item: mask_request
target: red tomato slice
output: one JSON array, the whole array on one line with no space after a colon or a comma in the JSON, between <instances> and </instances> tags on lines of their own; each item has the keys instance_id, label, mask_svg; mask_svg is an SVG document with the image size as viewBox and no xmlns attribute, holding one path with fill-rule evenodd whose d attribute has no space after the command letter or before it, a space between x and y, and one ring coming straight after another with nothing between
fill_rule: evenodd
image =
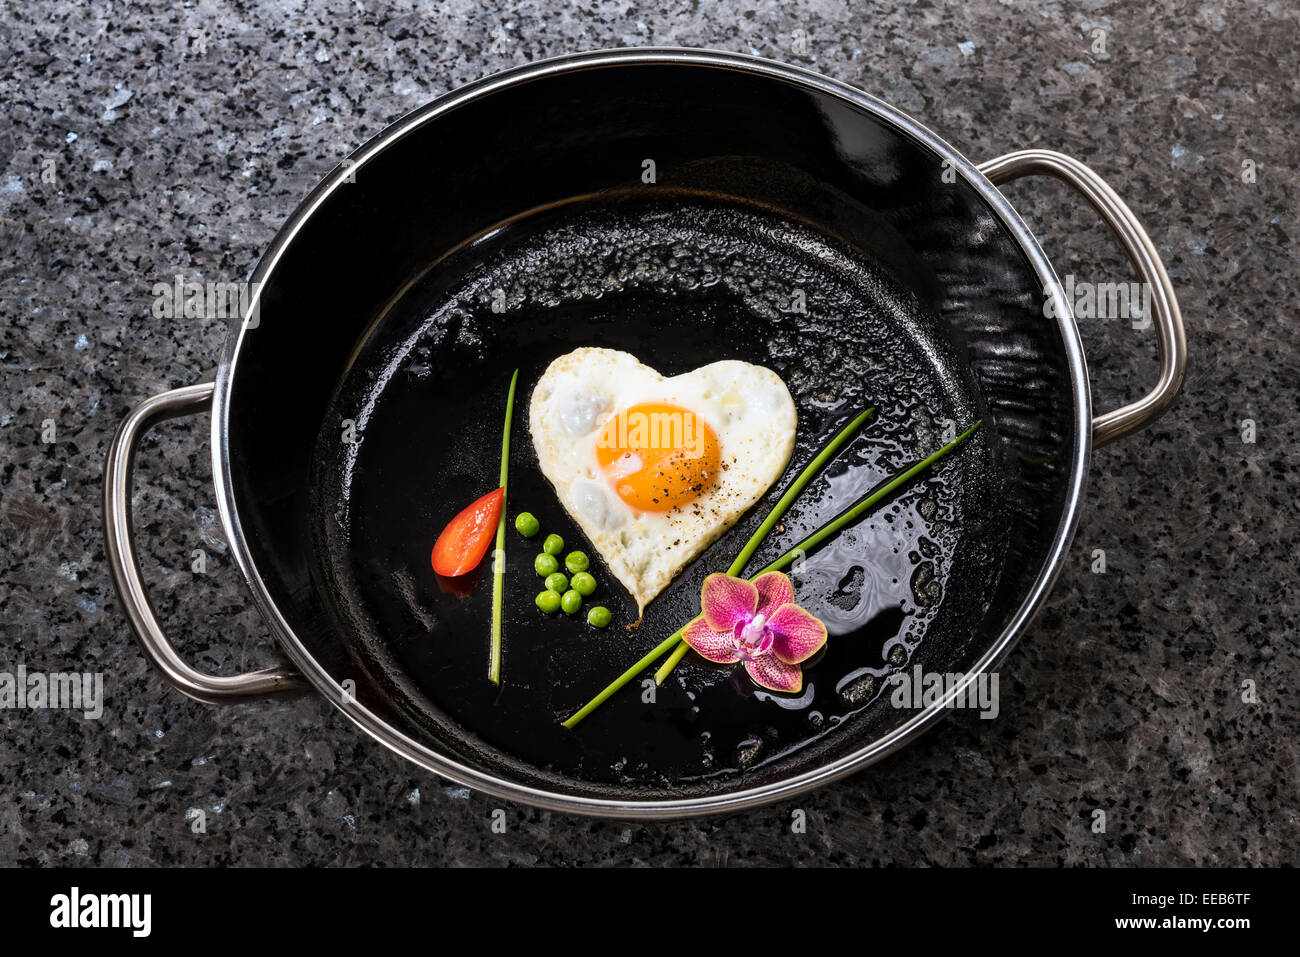
<instances>
[{"instance_id":1,"label":"red tomato slice","mask_svg":"<svg viewBox=\"0 0 1300 957\"><path fill-rule=\"evenodd\" d=\"M466 508L451 520L440 535L432 549L431 564L436 573L447 577L455 577L469 572L480 563L494 537L503 505L504 489L498 488L482 497Z\"/></svg>"}]
</instances>

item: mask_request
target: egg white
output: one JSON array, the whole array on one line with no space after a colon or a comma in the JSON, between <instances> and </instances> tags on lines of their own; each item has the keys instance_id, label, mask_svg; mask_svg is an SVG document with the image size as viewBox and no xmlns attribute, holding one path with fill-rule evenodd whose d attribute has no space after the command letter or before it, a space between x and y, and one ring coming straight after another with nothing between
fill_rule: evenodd
<instances>
[{"instance_id":1,"label":"egg white","mask_svg":"<svg viewBox=\"0 0 1300 957\"><path fill-rule=\"evenodd\" d=\"M529 429L543 474L553 485L561 504L637 603L639 612L674 579L680 570L736 522L781 476L792 454L797 423L795 404L779 375L764 367L733 359L716 362L668 379L626 352L599 348L580 348L554 359L534 388L529 405ZM646 402L661 402L691 411L714 430L720 449L720 468L715 482L689 504L667 512L640 511L623 502L597 459L596 443L604 424L621 410Z\"/></svg>"}]
</instances>

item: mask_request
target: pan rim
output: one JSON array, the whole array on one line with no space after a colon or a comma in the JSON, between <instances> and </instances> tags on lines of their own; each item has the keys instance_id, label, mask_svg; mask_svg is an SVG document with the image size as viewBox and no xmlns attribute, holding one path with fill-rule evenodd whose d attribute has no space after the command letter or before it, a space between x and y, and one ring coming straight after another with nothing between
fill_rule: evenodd
<instances>
[{"instance_id":1,"label":"pan rim","mask_svg":"<svg viewBox=\"0 0 1300 957\"><path fill-rule=\"evenodd\" d=\"M216 377L211 429L212 470L219 512L233 556L258 609L291 662L323 697L368 735L393 752L438 775L493 796L549 810L616 819L678 819L738 811L787 799L847 776L882 759L936 725L971 683L1005 659L1041 606L1059 574L1079 519L1091 453L1091 394L1079 331L1053 268L1031 231L1000 191L969 160L931 130L889 104L850 85L798 66L749 55L717 50L670 47L641 47L572 53L516 67L479 79L408 113L381 131L325 177L287 218L249 277L254 296L245 315L233 318ZM522 784L471 768L405 735L354 699L314 658L277 607L251 556L238 513L229 450L229 415L233 381L250 314L257 309L261 289L304 225L357 168L437 117L509 87L553 75L629 65L694 66L727 69L772 79L836 98L891 125L952 164L1018 242L1052 303L1065 350L1075 408L1075 446L1064 505L1047 555L1037 577L1005 629L966 674L943 698L886 734L833 761L782 780L702 797L639 801L579 796Z\"/></svg>"}]
</instances>

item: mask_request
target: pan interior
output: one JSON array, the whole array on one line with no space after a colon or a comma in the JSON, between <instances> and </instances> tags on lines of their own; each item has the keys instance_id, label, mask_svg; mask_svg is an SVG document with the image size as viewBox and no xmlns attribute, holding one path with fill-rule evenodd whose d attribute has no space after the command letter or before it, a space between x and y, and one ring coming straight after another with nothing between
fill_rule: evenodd
<instances>
[{"instance_id":1,"label":"pan interior","mask_svg":"<svg viewBox=\"0 0 1300 957\"><path fill-rule=\"evenodd\" d=\"M716 667L690 655L654 694L636 681L573 731L559 724L613 677L697 613L700 584L708 572L723 571L791 479L850 418L869 405L878 410L869 426L805 493L750 563L752 574L886 478L941 445L944 433L987 414L971 371L935 314L885 270L840 240L765 207L703 192L611 192L559 204L505 224L446 257L402 294L363 340L336 391L326 423L352 423L319 431L316 462L318 584L334 628L355 635L352 665L391 689L391 704L427 733L473 752L474 759L541 783L606 796L691 795L747 784L815 762L901 715L889 705L888 675L924 662L954 661L970 640L998 583L1009 534L993 423L937 470L810 556L793 576L799 601L829 625L828 650L806 670L804 693L786 697L757 690L738 669ZM552 358L583 345L626 350L668 376L725 358L764 364L781 375L795 399L800 421L791 466L758 505L678 577L633 628L636 606L580 535L540 472L526 426L530 389ZM491 596L490 571L463 596L444 592L429 567L430 548L448 518L497 484L502 416L509 377L518 367L519 383L510 468L509 516L525 509L593 558L600 591L591 599L612 609L613 627L594 630L579 616L543 616L532 602L541 585L532 567L538 544L510 532L506 556L503 680L497 688L486 677Z\"/></svg>"}]
</instances>

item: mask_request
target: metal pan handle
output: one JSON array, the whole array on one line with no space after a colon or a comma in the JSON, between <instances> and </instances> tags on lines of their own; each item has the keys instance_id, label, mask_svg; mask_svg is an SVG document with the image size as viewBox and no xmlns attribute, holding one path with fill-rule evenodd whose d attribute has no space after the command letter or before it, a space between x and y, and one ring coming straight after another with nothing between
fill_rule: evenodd
<instances>
[{"instance_id":1,"label":"metal pan handle","mask_svg":"<svg viewBox=\"0 0 1300 957\"><path fill-rule=\"evenodd\" d=\"M1047 175L1069 185L1091 205L1119 241L1139 277L1152 291L1152 308L1158 348L1160 369L1157 384L1141 399L1093 419L1093 445L1097 446L1140 429L1153 422L1171 407L1183 383L1188 358L1184 326L1170 278L1150 237L1127 205L1101 177L1084 164L1064 154L1044 149L1030 149L1011 153L983 163L978 168L995 186L1031 174Z\"/></svg>"},{"instance_id":2,"label":"metal pan handle","mask_svg":"<svg viewBox=\"0 0 1300 957\"><path fill-rule=\"evenodd\" d=\"M110 446L105 468L104 519L108 560L119 596L134 632L148 657L179 690L198 700L213 703L251 698L306 689L303 680L292 672L270 668L233 676L214 676L200 672L184 661L164 634L146 594L134 548L131 505L134 454L139 441L152 425L165 419L210 409L215 384L203 383L158 394L137 405L120 424Z\"/></svg>"}]
</instances>

